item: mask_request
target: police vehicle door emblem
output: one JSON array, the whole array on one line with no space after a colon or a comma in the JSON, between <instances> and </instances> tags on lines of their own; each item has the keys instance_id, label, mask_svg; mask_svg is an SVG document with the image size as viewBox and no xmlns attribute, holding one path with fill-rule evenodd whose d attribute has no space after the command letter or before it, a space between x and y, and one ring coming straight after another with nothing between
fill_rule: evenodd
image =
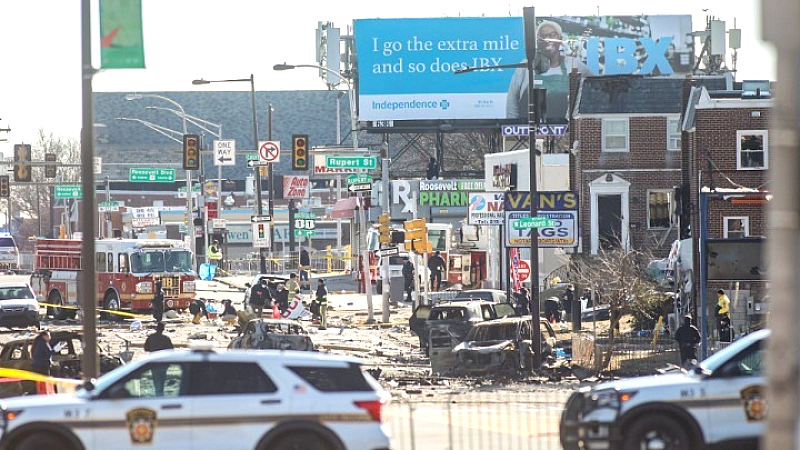
<instances>
[{"instance_id":1,"label":"police vehicle door emblem","mask_svg":"<svg viewBox=\"0 0 800 450\"><path fill-rule=\"evenodd\" d=\"M152 410L143 408L129 411L126 415L126 420L132 444L148 444L152 443L156 426L156 412Z\"/></svg>"},{"instance_id":2,"label":"police vehicle door emblem","mask_svg":"<svg viewBox=\"0 0 800 450\"><path fill-rule=\"evenodd\" d=\"M740 392L742 402L747 420L750 421L760 421L765 419L768 411L765 395L761 386L751 386L744 389Z\"/></svg>"}]
</instances>

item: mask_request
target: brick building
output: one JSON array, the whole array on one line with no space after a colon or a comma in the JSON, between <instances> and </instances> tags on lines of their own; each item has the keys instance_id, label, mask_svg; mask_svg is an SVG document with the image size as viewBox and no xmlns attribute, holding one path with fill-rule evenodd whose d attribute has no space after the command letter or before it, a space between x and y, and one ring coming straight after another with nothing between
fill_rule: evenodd
<instances>
[{"instance_id":1,"label":"brick building","mask_svg":"<svg viewBox=\"0 0 800 450\"><path fill-rule=\"evenodd\" d=\"M770 83L765 81L745 81L730 90L715 90L701 86L689 87L687 106L683 124L686 147L690 156L688 186L693 246L698 250L694 252L694 279L698 288L695 300L701 305L704 293L709 327L714 330L713 321L717 289L723 289L732 301L733 329L738 333L763 321L766 308L764 268L761 257L761 250L765 244L763 237L768 235L765 206L769 199L769 171L771 160L769 149L769 121L773 102L770 98Z\"/></svg>"}]
</instances>

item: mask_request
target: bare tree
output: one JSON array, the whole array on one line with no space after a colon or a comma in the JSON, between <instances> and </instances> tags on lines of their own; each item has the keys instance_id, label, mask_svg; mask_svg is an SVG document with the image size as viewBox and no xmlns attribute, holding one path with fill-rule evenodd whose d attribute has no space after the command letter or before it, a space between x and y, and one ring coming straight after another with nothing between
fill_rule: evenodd
<instances>
[{"instance_id":1,"label":"bare tree","mask_svg":"<svg viewBox=\"0 0 800 450\"><path fill-rule=\"evenodd\" d=\"M654 305L664 300L664 293L658 290L658 285L651 278L645 269L652 258L649 253L634 250L626 251L617 246L607 248L600 248L596 255L575 256L572 261L571 282L585 286L596 286L600 302L609 306L610 324L607 348L601 358L596 358L596 370L602 370L608 367L614 352L614 343L618 334L620 318L625 314L632 314L642 317L653 316Z\"/></svg>"},{"instance_id":2,"label":"bare tree","mask_svg":"<svg viewBox=\"0 0 800 450\"><path fill-rule=\"evenodd\" d=\"M52 185L38 184L50 181L55 181L74 184L80 181L80 172L78 167L57 167L56 179L50 180L45 178L45 167L36 165L32 170L32 183L12 182L12 214L15 225L14 234L21 246L25 247L29 237L49 233L50 215L55 202ZM80 160L80 145L76 139L57 137L40 129L36 141L32 145L32 162L44 161L46 152L56 154L56 162L64 164L77 164ZM7 215L7 203L3 202L1 209Z\"/></svg>"}]
</instances>

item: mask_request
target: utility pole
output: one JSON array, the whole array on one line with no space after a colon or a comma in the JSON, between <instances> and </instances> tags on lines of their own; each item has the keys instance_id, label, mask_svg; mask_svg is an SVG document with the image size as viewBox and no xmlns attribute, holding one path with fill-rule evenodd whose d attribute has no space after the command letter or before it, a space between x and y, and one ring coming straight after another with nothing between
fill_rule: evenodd
<instances>
[{"instance_id":1,"label":"utility pole","mask_svg":"<svg viewBox=\"0 0 800 450\"><path fill-rule=\"evenodd\" d=\"M536 51L536 32L535 9L531 7L524 7L523 12L528 79L529 107L529 124L530 136L529 140L530 184L529 190L530 198L530 214L532 218L538 216L538 196L536 168L536 131L539 125L539 115L538 92L534 87L534 59ZM530 261L531 301L532 326L533 368L538 370L542 365L540 321L538 319L540 312L538 244L538 228L531 228Z\"/></svg>"},{"instance_id":2,"label":"utility pole","mask_svg":"<svg viewBox=\"0 0 800 450\"><path fill-rule=\"evenodd\" d=\"M382 145L381 154L382 195L382 211L387 217L390 213L389 188L390 190L389 171L389 157L388 142L386 137ZM383 272L386 277L382 284L382 322L387 323L390 321L390 287L391 277L389 257L385 257L380 259L383 267Z\"/></svg>"},{"instance_id":3,"label":"utility pole","mask_svg":"<svg viewBox=\"0 0 800 450\"><path fill-rule=\"evenodd\" d=\"M774 185L770 190L776 193L769 206L769 225L768 264L771 283L770 326L772 330L768 343L767 370L768 377L767 400L769 411L764 438L767 450L797 449L800 436L798 421L800 417L800 386L797 375L800 368L800 305L795 298L800 290L800 256L797 251L800 246L800 203L798 199L800 180L796 175L800 169L800 98L800 77L797 72L800 61L800 31L795 23L795 18L800 16L800 2L786 2L779 0L763 0L762 5L762 26L764 37L777 48L777 76L780 81L773 111L770 155L770 170Z\"/></svg>"}]
</instances>

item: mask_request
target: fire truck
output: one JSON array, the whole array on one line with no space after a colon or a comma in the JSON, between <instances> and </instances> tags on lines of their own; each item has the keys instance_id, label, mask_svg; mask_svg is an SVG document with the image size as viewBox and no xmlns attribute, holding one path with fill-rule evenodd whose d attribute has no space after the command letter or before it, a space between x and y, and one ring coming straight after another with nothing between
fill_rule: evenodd
<instances>
[{"instance_id":1,"label":"fire truck","mask_svg":"<svg viewBox=\"0 0 800 450\"><path fill-rule=\"evenodd\" d=\"M150 311L156 281L161 279L165 309L186 309L194 299L196 275L192 267L192 254L182 241L161 239L140 240L134 239L100 239L95 242L95 267L97 275L96 293L97 307L108 311L144 312ZM81 295L78 284L79 274L82 269L81 240L54 239L36 240L34 252L34 270L30 283L42 300L53 306L48 306L48 313L58 319L74 318L77 312L75 308L60 308L60 306L79 307ZM103 312L103 318L117 319L113 313Z\"/></svg>"}]
</instances>

